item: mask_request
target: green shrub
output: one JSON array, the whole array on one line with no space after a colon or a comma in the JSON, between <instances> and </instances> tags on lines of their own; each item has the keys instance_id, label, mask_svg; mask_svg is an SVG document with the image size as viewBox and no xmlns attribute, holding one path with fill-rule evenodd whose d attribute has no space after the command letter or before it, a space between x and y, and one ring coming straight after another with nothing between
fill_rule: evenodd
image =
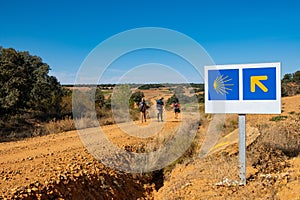
<instances>
[{"instance_id":1,"label":"green shrub","mask_svg":"<svg viewBox=\"0 0 300 200\"><path fill-rule=\"evenodd\" d=\"M270 121L280 121L284 120L288 118L287 116L275 116L271 118Z\"/></svg>"}]
</instances>

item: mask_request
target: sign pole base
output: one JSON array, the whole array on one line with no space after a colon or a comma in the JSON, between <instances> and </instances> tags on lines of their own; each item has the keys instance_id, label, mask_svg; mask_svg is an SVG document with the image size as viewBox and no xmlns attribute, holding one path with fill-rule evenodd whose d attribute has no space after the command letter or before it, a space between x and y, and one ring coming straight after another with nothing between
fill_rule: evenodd
<instances>
[{"instance_id":1,"label":"sign pole base","mask_svg":"<svg viewBox=\"0 0 300 200\"><path fill-rule=\"evenodd\" d=\"M239 173L240 179L240 185L246 185L246 124L246 115L244 114L240 114L238 115L239 131L239 165L240 175Z\"/></svg>"}]
</instances>

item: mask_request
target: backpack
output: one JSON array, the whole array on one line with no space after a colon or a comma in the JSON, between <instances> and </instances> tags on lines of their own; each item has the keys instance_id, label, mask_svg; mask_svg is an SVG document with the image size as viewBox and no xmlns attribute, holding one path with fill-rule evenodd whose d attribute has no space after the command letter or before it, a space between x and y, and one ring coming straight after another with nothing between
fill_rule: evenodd
<instances>
[{"instance_id":1,"label":"backpack","mask_svg":"<svg viewBox=\"0 0 300 200\"><path fill-rule=\"evenodd\" d=\"M156 105L157 109L162 109L163 105L163 101L161 99L157 99L159 100L156 100Z\"/></svg>"},{"instance_id":2,"label":"backpack","mask_svg":"<svg viewBox=\"0 0 300 200\"><path fill-rule=\"evenodd\" d=\"M174 103L174 108L179 109L177 108L181 108L180 107L178 103Z\"/></svg>"},{"instance_id":3,"label":"backpack","mask_svg":"<svg viewBox=\"0 0 300 200\"><path fill-rule=\"evenodd\" d=\"M179 111L180 107L180 104L178 103L174 103L174 109L178 109Z\"/></svg>"},{"instance_id":4,"label":"backpack","mask_svg":"<svg viewBox=\"0 0 300 200\"><path fill-rule=\"evenodd\" d=\"M146 110L146 102L141 101L139 104L139 110L142 112Z\"/></svg>"}]
</instances>

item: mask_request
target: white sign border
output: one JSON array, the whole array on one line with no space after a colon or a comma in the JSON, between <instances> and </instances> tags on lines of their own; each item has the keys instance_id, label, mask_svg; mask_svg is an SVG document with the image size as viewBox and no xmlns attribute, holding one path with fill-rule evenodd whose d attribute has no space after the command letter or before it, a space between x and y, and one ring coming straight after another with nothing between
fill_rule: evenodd
<instances>
[{"instance_id":1,"label":"white sign border","mask_svg":"<svg viewBox=\"0 0 300 200\"><path fill-rule=\"evenodd\" d=\"M272 62L270 63L265 63L243 64L217 65L209 66L204 66L205 93L205 113L220 113L243 114L280 114L281 112L281 62ZM247 68L273 68L276 67L276 100L243 100L243 88L242 69ZM208 70L221 70L224 69L239 69L239 90L240 100L208 100Z\"/></svg>"}]
</instances>

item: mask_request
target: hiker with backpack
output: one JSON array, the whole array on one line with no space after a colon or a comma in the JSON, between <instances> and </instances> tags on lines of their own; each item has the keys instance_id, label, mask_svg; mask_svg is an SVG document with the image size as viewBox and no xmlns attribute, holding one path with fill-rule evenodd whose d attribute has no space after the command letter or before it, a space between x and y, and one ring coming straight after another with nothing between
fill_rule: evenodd
<instances>
[{"instance_id":1,"label":"hiker with backpack","mask_svg":"<svg viewBox=\"0 0 300 200\"><path fill-rule=\"evenodd\" d=\"M160 118L162 122L163 121L163 117L164 105L163 99L165 98L161 97L160 99L156 100L157 115L158 122Z\"/></svg>"},{"instance_id":2,"label":"hiker with backpack","mask_svg":"<svg viewBox=\"0 0 300 200\"><path fill-rule=\"evenodd\" d=\"M143 124L143 121L146 122L146 111L148 107L146 102L144 98L143 97L140 103L139 101L139 105L140 115L141 121Z\"/></svg>"},{"instance_id":3,"label":"hiker with backpack","mask_svg":"<svg viewBox=\"0 0 300 200\"><path fill-rule=\"evenodd\" d=\"M180 112L180 105L178 101L174 101L173 103L173 107L175 116L175 119L178 119L178 115Z\"/></svg>"}]
</instances>

